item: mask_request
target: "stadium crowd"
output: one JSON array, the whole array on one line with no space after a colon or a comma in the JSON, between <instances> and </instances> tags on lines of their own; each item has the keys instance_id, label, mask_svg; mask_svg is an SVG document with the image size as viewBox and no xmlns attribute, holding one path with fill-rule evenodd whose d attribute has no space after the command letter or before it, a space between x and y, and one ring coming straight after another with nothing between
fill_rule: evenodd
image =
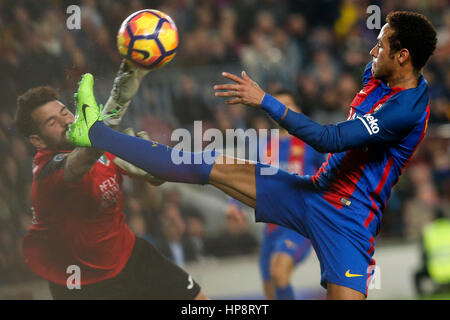
<instances>
[{"instance_id":1,"label":"stadium crowd","mask_svg":"<svg viewBox=\"0 0 450 320\"><path fill-rule=\"evenodd\" d=\"M66 8L75 2L64 0L23 1L5 0L0 2L0 160L0 284L23 281L34 277L23 262L20 250L21 240L31 221L30 201L32 148L17 132L13 121L16 97L30 87L47 84L58 88L66 104L71 105L70 99L82 74L90 71L98 80L95 87L104 88L99 97L106 98L121 59L115 47L115 35L123 19L131 13L144 8L156 8L169 14L176 22L180 35L180 46L176 57L164 70L155 72L155 79L146 79L141 91L134 101L126 124L148 130L152 136L166 143L171 130L178 127L191 128L194 120L206 120L209 126L222 129L233 128L268 127L272 125L264 116L240 107L225 108L222 101L213 98L211 79L219 81L220 72L211 77L211 70L244 70L266 90L270 92L283 88L294 93L304 113L325 124L345 120L349 105L360 86L363 67L371 58L368 53L375 42L378 30L369 30L366 25L367 7L373 4L380 6L383 18L390 10L416 10L426 15L438 29L438 48L424 72L430 86L430 116L428 134L395 189L383 218L382 238L417 239L423 225L432 219L434 210L438 207L449 213L450 187L449 127L450 109L450 8L446 0L339 1L273 0L208 0L204 1L174 0L142 1L83 0L79 2L82 16L80 30L68 30ZM250 234L245 222L229 221L221 237L206 234L202 213L182 205L179 192L146 185L131 184L126 190L124 209L133 232L159 245L160 250L181 265L208 255L217 256L253 252L257 251L257 242ZM174 242L182 249L173 253L170 248Z\"/></svg>"}]
</instances>

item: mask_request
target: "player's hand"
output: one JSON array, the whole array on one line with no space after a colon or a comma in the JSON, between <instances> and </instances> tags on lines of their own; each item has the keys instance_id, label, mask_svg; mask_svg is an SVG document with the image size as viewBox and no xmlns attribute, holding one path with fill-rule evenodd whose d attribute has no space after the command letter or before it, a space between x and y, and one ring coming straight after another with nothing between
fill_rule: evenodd
<instances>
[{"instance_id":1,"label":"player's hand","mask_svg":"<svg viewBox=\"0 0 450 320\"><path fill-rule=\"evenodd\" d=\"M116 75L111 93L109 98L102 111L102 116L106 124L110 126L118 126L132 99L137 92L144 76L148 74L151 70L144 69L135 65L127 60L123 59Z\"/></svg>"},{"instance_id":2,"label":"player's hand","mask_svg":"<svg viewBox=\"0 0 450 320\"><path fill-rule=\"evenodd\" d=\"M143 178L144 179L151 184L155 186L158 186L164 183L165 181L159 179L153 176L144 170L139 168L128 162L118 157L114 158L114 163L123 170L127 172L130 176ZM151 141L146 131L141 131L136 134L132 128L128 128L124 130L125 134L132 136L136 136L146 140Z\"/></svg>"},{"instance_id":3,"label":"player's hand","mask_svg":"<svg viewBox=\"0 0 450 320\"><path fill-rule=\"evenodd\" d=\"M225 72L222 73L222 76L235 82L235 84L229 84L215 85L214 88L215 92L215 96L219 97L232 98L224 102L231 105L236 104L243 104L254 107L260 107L265 94L265 92L261 89L257 83L248 77L245 71L242 71L241 77ZM217 90L226 90L221 92Z\"/></svg>"}]
</instances>

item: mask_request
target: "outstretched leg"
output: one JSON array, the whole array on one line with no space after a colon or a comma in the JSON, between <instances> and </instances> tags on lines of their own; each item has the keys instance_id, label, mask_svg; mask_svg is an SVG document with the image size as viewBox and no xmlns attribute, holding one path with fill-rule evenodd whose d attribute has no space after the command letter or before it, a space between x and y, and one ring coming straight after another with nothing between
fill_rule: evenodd
<instances>
[{"instance_id":1,"label":"outstretched leg","mask_svg":"<svg viewBox=\"0 0 450 320\"><path fill-rule=\"evenodd\" d=\"M156 177L165 181L198 184L211 184L238 200L252 207L256 206L255 164L250 162L236 159L217 154L213 151L206 151L201 154L175 150L167 146L122 134L107 127L101 122L96 122L88 133L93 146L106 150L139 167ZM184 161L180 163L174 162L174 154L178 154ZM207 157L216 159L213 164L208 164L203 159Z\"/></svg>"},{"instance_id":2,"label":"outstretched leg","mask_svg":"<svg viewBox=\"0 0 450 320\"><path fill-rule=\"evenodd\" d=\"M256 189L255 168L255 164L249 161L245 161L244 163L238 163L236 159L221 155L215 159L216 160L210 172L209 183L226 193L232 197L253 208L256 208Z\"/></svg>"},{"instance_id":3,"label":"outstretched leg","mask_svg":"<svg viewBox=\"0 0 450 320\"><path fill-rule=\"evenodd\" d=\"M77 104L76 116L74 121L67 133L68 140L75 146L82 147L94 147L102 150L106 150L144 170L156 177L166 181L199 184L211 184L246 204L255 208L256 202L255 171L255 165L250 162L245 162L220 155L214 151L207 151L199 153L185 152L173 149L167 146L122 134L107 127L102 120L100 109L95 101L93 90L94 80L92 74L85 74L80 82L78 95L82 95L87 101L91 101L90 105Z\"/></svg>"}]
</instances>

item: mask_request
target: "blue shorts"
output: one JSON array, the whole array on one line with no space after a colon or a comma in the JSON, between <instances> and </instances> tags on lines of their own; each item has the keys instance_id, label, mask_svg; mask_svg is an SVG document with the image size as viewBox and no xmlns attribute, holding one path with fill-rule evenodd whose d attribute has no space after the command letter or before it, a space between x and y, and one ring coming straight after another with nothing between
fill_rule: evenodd
<instances>
[{"instance_id":1,"label":"blue shorts","mask_svg":"<svg viewBox=\"0 0 450 320\"><path fill-rule=\"evenodd\" d=\"M255 166L256 188L256 199L255 218L257 222L264 222L273 223L293 229L309 239L319 259L321 270L321 285L326 288L328 282L354 289L366 295L368 286L375 262L372 258L374 251L374 237L376 233L377 226L367 228L364 224L370 210L354 201L350 206L343 206L341 210L327 202L322 196L322 192L314 188L309 177L289 173L280 169L273 175L261 175L261 168L269 166L257 162Z\"/></svg>"},{"instance_id":2,"label":"blue shorts","mask_svg":"<svg viewBox=\"0 0 450 320\"><path fill-rule=\"evenodd\" d=\"M306 258L310 252L311 246L310 241L295 231L291 229L279 226L270 235L265 232L261 246L260 261L260 269L263 281L269 281L271 277L270 269L271 259L274 254L281 253L285 253L292 257L295 266L296 265Z\"/></svg>"}]
</instances>

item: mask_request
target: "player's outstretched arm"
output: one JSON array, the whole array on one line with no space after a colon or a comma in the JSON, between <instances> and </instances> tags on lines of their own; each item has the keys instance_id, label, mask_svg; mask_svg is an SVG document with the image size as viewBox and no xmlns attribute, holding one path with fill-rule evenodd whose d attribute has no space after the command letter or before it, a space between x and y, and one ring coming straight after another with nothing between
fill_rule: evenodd
<instances>
[{"instance_id":1,"label":"player's outstretched arm","mask_svg":"<svg viewBox=\"0 0 450 320\"><path fill-rule=\"evenodd\" d=\"M221 74L226 78L232 80L236 84L226 84L213 86L215 90L226 90L222 92L215 92L217 97L233 98L225 102L229 104L243 104L261 108L291 134L306 142L318 151L324 153L340 152L373 144L389 143L397 141L402 138L404 133L414 126L417 120L421 117L422 112L420 107L405 115L402 105L408 105L400 99L392 97L380 110L372 114L339 123L335 125L321 125L303 114L292 111L275 98L265 92L242 71L242 78L228 73ZM421 100L427 99L427 95L423 94ZM422 105L427 105L422 100Z\"/></svg>"},{"instance_id":2,"label":"player's outstretched arm","mask_svg":"<svg viewBox=\"0 0 450 320\"><path fill-rule=\"evenodd\" d=\"M123 59L116 75L110 95L103 109L101 114L104 119L105 124L111 127L116 128L120 123L132 99L137 92L143 79L150 71L137 66L127 60Z\"/></svg>"}]
</instances>

